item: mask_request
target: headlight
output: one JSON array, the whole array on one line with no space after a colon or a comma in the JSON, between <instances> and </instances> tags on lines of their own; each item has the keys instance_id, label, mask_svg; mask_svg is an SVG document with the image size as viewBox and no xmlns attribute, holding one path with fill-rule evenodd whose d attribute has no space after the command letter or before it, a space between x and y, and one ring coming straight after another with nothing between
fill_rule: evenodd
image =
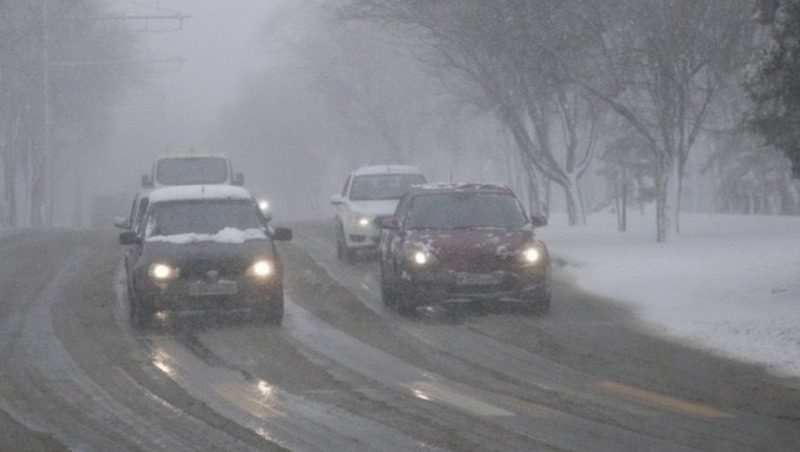
<instances>
[{"instance_id":1,"label":"headlight","mask_svg":"<svg viewBox=\"0 0 800 452\"><path fill-rule=\"evenodd\" d=\"M167 264L161 263L154 263L149 266L148 273L151 278L158 281L166 281L174 279L178 276L178 269L174 268Z\"/></svg>"},{"instance_id":2,"label":"headlight","mask_svg":"<svg viewBox=\"0 0 800 452\"><path fill-rule=\"evenodd\" d=\"M416 267L425 267L430 265L436 262L435 256L431 253L426 251L418 250L414 250L409 253L408 258L411 264L412 264Z\"/></svg>"},{"instance_id":3,"label":"headlight","mask_svg":"<svg viewBox=\"0 0 800 452\"><path fill-rule=\"evenodd\" d=\"M272 263L266 260L261 260L254 263L251 267L249 273L253 276L259 278L267 278L273 275L274 269Z\"/></svg>"},{"instance_id":4,"label":"headlight","mask_svg":"<svg viewBox=\"0 0 800 452\"><path fill-rule=\"evenodd\" d=\"M358 225L363 228L365 228L369 227L372 222L371 218L365 217L360 217L358 220Z\"/></svg>"},{"instance_id":5,"label":"headlight","mask_svg":"<svg viewBox=\"0 0 800 452\"><path fill-rule=\"evenodd\" d=\"M539 262L543 259L544 255L543 250L539 247L535 246L531 246L523 249L520 253L520 260L523 265L531 265L535 264Z\"/></svg>"},{"instance_id":6,"label":"headlight","mask_svg":"<svg viewBox=\"0 0 800 452\"><path fill-rule=\"evenodd\" d=\"M265 212L269 210L270 206L269 202L266 200L259 200L258 203L259 209L263 212Z\"/></svg>"}]
</instances>

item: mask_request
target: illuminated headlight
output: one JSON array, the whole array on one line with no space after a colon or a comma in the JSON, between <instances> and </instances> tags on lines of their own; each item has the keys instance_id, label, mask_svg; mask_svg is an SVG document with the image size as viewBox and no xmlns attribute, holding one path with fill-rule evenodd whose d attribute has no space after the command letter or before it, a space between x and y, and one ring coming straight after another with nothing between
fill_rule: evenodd
<instances>
[{"instance_id":1,"label":"illuminated headlight","mask_svg":"<svg viewBox=\"0 0 800 452\"><path fill-rule=\"evenodd\" d=\"M359 226L363 228L365 228L369 227L372 222L371 218L365 217L360 217L357 221Z\"/></svg>"},{"instance_id":2,"label":"illuminated headlight","mask_svg":"<svg viewBox=\"0 0 800 452\"><path fill-rule=\"evenodd\" d=\"M268 211L270 207L270 205L268 201L266 200L259 200L258 202L258 206L261 211L264 212Z\"/></svg>"},{"instance_id":3,"label":"illuminated headlight","mask_svg":"<svg viewBox=\"0 0 800 452\"><path fill-rule=\"evenodd\" d=\"M264 260L260 260L253 264L250 269L250 274L256 277L261 278L267 278L274 274L274 268L271 262Z\"/></svg>"},{"instance_id":4,"label":"illuminated headlight","mask_svg":"<svg viewBox=\"0 0 800 452\"><path fill-rule=\"evenodd\" d=\"M155 263L149 266L148 272L149 276L153 279L159 281L166 281L174 279L178 276L178 269L172 267L166 264L162 263Z\"/></svg>"},{"instance_id":5,"label":"illuminated headlight","mask_svg":"<svg viewBox=\"0 0 800 452\"><path fill-rule=\"evenodd\" d=\"M536 246L532 246L522 250L520 254L520 258L521 262L525 265L531 265L535 264L539 262L543 259L543 250Z\"/></svg>"},{"instance_id":6,"label":"illuminated headlight","mask_svg":"<svg viewBox=\"0 0 800 452\"><path fill-rule=\"evenodd\" d=\"M413 264L418 267L423 267L428 266L435 263L436 259L434 255L425 251L418 250L412 251L409 255L409 261Z\"/></svg>"}]
</instances>

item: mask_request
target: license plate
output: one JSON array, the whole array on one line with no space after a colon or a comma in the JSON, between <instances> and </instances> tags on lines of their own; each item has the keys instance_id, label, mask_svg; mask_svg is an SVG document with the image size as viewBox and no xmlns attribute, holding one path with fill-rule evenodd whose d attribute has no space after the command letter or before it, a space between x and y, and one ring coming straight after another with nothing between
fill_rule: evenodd
<instances>
[{"instance_id":1,"label":"license plate","mask_svg":"<svg viewBox=\"0 0 800 452\"><path fill-rule=\"evenodd\" d=\"M456 275L456 283L459 285L493 285L498 284L502 281L500 279L497 275L491 274L478 274L460 273Z\"/></svg>"},{"instance_id":2,"label":"license plate","mask_svg":"<svg viewBox=\"0 0 800 452\"><path fill-rule=\"evenodd\" d=\"M189 286L188 291L190 296L210 296L233 295L238 294L238 286L236 282L228 281L222 281L215 283L196 283Z\"/></svg>"}]
</instances>

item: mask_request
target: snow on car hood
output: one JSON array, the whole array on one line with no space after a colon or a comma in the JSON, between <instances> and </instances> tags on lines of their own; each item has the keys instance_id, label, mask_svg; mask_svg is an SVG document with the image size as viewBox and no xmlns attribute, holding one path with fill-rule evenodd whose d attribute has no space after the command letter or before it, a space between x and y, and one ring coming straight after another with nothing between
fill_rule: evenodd
<instances>
[{"instance_id":1,"label":"snow on car hood","mask_svg":"<svg viewBox=\"0 0 800 452\"><path fill-rule=\"evenodd\" d=\"M232 228L225 228L214 234L206 234L190 233L170 235L158 235L147 238L147 242L164 242L178 244L183 244L201 242L234 243L243 243L249 240L258 239L263 239L266 237L265 232L261 229L254 228L243 230Z\"/></svg>"},{"instance_id":2,"label":"snow on car hood","mask_svg":"<svg viewBox=\"0 0 800 452\"><path fill-rule=\"evenodd\" d=\"M350 201L350 209L356 213L375 217L380 216L388 216L393 215L400 200L378 200L376 201Z\"/></svg>"}]
</instances>

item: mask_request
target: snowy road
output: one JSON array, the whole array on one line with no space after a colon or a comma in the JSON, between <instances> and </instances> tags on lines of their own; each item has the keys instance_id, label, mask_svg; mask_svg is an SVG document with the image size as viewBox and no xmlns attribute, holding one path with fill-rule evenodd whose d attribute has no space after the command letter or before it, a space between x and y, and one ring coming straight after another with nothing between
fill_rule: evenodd
<instances>
[{"instance_id":1,"label":"snowy road","mask_svg":"<svg viewBox=\"0 0 800 452\"><path fill-rule=\"evenodd\" d=\"M647 336L628 313L581 292L561 280L555 289L553 314L542 317L523 317L510 313L469 313L459 320L407 319L382 306L374 261L347 266L337 261L328 224L304 224L296 229L296 243L283 248L287 269L287 314L283 327L248 325L233 321L184 321L166 330L141 334L128 328L124 293L117 284L120 252L111 233L54 231L33 231L0 240L0 408L3 412L0 449L22 445L22 450L40 448L40 431L72 450L649 450L800 450L800 391L757 368Z\"/></svg>"}]
</instances>

